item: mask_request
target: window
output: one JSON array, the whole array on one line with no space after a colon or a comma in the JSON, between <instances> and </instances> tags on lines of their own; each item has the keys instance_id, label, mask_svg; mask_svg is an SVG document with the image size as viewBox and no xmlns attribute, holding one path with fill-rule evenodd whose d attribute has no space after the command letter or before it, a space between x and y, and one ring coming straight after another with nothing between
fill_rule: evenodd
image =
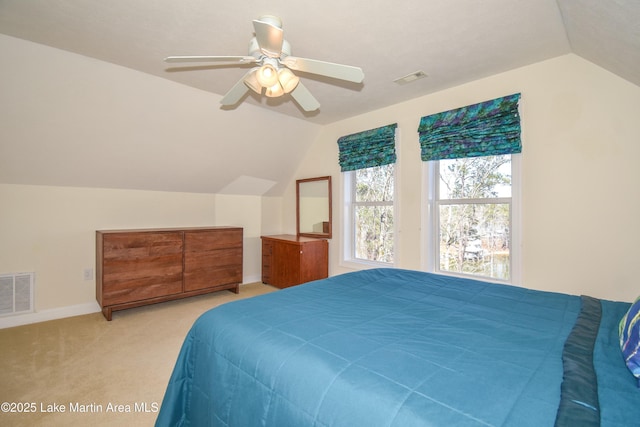
<instances>
[{"instance_id":1,"label":"window","mask_svg":"<svg viewBox=\"0 0 640 427\"><path fill-rule=\"evenodd\" d=\"M394 179L395 168L394 163L352 171L345 173L345 193L346 197L345 214L345 260L350 261L373 263L394 264L394 194L395 190Z\"/></svg>"},{"instance_id":2,"label":"window","mask_svg":"<svg viewBox=\"0 0 640 427\"><path fill-rule=\"evenodd\" d=\"M520 93L421 117L418 130L422 159L427 169L428 208L423 229L426 233L424 250L427 255L426 270L442 273L468 275L513 283L518 281L519 251L519 154L522 150L519 105Z\"/></svg>"},{"instance_id":3,"label":"window","mask_svg":"<svg viewBox=\"0 0 640 427\"><path fill-rule=\"evenodd\" d=\"M395 194L395 165L396 160L395 143L397 124L392 124L340 137L337 142L339 147L339 161L343 175L344 188L343 223L343 235L342 260L348 262L366 263L389 266L394 263L395 230L394 226L395 214L394 204Z\"/></svg>"},{"instance_id":4,"label":"window","mask_svg":"<svg viewBox=\"0 0 640 427\"><path fill-rule=\"evenodd\" d=\"M431 217L427 228L431 241L429 254L431 270L439 273L468 275L506 282L512 282L514 278L513 268L518 266L514 262L514 234L517 242L518 221L517 204L513 202L517 197L518 155L504 155L449 159L429 162L427 166L430 170Z\"/></svg>"}]
</instances>

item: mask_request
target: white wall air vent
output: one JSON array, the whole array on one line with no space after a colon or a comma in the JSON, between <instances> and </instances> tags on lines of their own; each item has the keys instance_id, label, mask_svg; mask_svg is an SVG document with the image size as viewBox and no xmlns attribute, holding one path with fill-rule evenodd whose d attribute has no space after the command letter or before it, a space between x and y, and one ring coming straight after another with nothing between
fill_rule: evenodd
<instances>
[{"instance_id":1,"label":"white wall air vent","mask_svg":"<svg viewBox=\"0 0 640 427\"><path fill-rule=\"evenodd\" d=\"M31 272L24 273L4 274L0 275L0 316L11 315L15 314L28 313L33 311L33 301L34 279L35 273Z\"/></svg>"}]
</instances>

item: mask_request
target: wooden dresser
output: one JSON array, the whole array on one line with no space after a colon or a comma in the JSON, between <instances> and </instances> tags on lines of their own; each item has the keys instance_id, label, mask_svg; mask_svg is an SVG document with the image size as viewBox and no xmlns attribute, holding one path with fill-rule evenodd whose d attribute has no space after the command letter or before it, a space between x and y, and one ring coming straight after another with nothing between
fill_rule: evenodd
<instances>
[{"instance_id":1,"label":"wooden dresser","mask_svg":"<svg viewBox=\"0 0 640 427\"><path fill-rule=\"evenodd\" d=\"M111 321L112 311L120 310L227 289L237 293L243 278L243 229L236 227L195 227L190 228L135 229L131 230L102 230L96 232L96 298L106 319Z\"/></svg>"},{"instance_id":2,"label":"wooden dresser","mask_svg":"<svg viewBox=\"0 0 640 427\"><path fill-rule=\"evenodd\" d=\"M288 287L328 277L328 241L324 239L304 237L300 237L293 235L273 235L271 236L262 236L262 282L281 288Z\"/></svg>"}]
</instances>

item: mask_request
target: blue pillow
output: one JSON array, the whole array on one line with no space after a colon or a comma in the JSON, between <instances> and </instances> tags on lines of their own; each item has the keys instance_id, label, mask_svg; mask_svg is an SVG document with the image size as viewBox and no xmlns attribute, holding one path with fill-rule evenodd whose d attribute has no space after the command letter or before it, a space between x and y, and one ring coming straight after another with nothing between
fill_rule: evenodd
<instances>
[{"instance_id":1,"label":"blue pillow","mask_svg":"<svg viewBox=\"0 0 640 427\"><path fill-rule=\"evenodd\" d=\"M625 362L630 371L638 380L638 385L640 388L640 297L638 297L631 306L625 315L621 320L619 326L620 345Z\"/></svg>"}]
</instances>

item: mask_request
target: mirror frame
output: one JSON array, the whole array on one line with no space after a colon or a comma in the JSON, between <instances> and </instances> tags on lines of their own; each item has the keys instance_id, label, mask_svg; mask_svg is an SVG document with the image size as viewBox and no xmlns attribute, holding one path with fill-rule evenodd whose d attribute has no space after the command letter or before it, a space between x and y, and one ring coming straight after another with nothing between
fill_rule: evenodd
<instances>
[{"instance_id":1,"label":"mirror frame","mask_svg":"<svg viewBox=\"0 0 640 427\"><path fill-rule=\"evenodd\" d=\"M296 180L296 230L297 236L332 239L332 185L331 176L322 176L324 177L319 177ZM328 188L328 233L314 233L300 232L300 186L305 183L312 182L316 182L318 181L326 181Z\"/></svg>"}]
</instances>

